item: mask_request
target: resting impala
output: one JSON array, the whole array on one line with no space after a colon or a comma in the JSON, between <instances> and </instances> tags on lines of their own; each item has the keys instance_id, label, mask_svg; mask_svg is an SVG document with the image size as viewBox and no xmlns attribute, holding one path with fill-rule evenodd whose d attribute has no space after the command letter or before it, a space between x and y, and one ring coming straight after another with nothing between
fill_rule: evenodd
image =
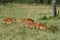
<instances>
[{"instance_id":1,"label":"resting impala","mask_svg":"<svg viewBox=\"0 0 60 40\"><path fill-rule=\"evenodd\" d=\"M25 26L29 27L34 26L33 23L34 25L34 20L29 18L23 19L25 18L20 18L19 17L18 22L21 24L25 23Z\"/></svg>"},{"instance_id":2,"label":"resting impala","mask_svg":"<svg viewBox=\"0 0 60 40\"><path fill-rule=\"evenodd\" d=\"M5 18L3 19L4 23L9 24L10 24L14 22L14 19L10 18Z\"/></svg>"},{"instance_id":3,"label":"resting impala","mask_svg":"<svg viewBox=\"0 0 60 40\"><path fill-rule=\"evenodd\" d=\"M20 18L19 17L18 22L22 23L26 20L24 18Z\"/></svg>"},{"instance_id":4,"label":"resting impala","mask_svg":"<svg viewBox=\"0 0 60 40\"><path fill-rule=\"evenodd\" d=\"M34 20L29 18L28 18L26 20L25 18L26 26L29 27L34 27L35 25L34 24Z\"/></svg>"},{"instance_id":5,"label":"resting impala","mask_svg":"<svg viewBox=\"0 0 60 40\"><path fill-rule=\"evenodd\" d=\"M19 18L18 21L21 27L23 24L24 26L25 20L24 18Z\"/></svg>"}]
</instances>

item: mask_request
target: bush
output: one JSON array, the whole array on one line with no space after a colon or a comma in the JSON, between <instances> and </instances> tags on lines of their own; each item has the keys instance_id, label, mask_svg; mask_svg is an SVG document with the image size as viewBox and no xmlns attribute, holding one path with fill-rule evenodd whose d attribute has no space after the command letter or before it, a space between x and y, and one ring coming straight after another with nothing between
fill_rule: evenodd
<instances>
[{"instance_id":1,"label":"bush","mask_svg":"<svg viewBox=\"0 0 60 40\"><path fill-rule=\"evenodd\" d=\"M45 16L44 16L39 20L46 20L49 19Z\"/></svg>"}]
</instances>

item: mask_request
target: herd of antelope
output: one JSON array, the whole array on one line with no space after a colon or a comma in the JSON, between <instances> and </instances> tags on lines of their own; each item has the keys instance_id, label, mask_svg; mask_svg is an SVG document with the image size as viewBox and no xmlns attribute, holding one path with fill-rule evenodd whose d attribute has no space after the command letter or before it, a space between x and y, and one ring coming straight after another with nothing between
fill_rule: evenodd
<instances>
[{"instance_id":1,"label":"herd of antelope","mask_svg":"<svg viewBox=\"0 0 60 40\"><path fill-rule=\"evenodd\" d=\"M21 26L22 23L22 25L25 24L25 26L31 28L35 28L37 32L39 29L43 29L45 32L46 30L48 27L48 26L41 23L36 23L33 19L29 18L20 18L17 20ZM16 21L12 18L5 18L4 17L3 22L7 24L10 24Z\"/></svg>"}]
</instances>

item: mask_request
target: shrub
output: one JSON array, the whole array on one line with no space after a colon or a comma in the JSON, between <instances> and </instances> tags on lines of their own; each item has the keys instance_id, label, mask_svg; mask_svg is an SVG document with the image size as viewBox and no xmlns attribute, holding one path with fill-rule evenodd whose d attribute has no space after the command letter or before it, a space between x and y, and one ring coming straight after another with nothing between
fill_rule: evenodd
<instances>
[{"instance_id":1,"label":"shrub","mask_svg":"<svg viewBox=\"0 0 60 40\"><path fill-rule=\"evenodd\" d=\"M44 16L39 20L46 20L49 19L45 16Z\"/></svg>"}]
</instances>

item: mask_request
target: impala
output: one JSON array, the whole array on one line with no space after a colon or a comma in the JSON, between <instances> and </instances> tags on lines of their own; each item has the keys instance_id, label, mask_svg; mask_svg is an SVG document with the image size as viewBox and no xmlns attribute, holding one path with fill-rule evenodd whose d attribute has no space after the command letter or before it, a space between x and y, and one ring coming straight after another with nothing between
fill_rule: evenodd
<instances>
[{"instance_id":1,"label":"impala","mask_svg":"<svg viewBox=\"0 0 60 40\"><path fill-rule=\"evenodd\" d=\"M40 24L42 23L37 23L35 24L36 30L37 32L39 29L43 29L45 32L48 27L46 26L48 25Z\"/></svg>"},{"instance_id":2,"label":"impala","mask_svg":"<svg viewBox=\"0 0 60 40\"><path fill-rule=\"evenodd\" d=\"M10 23L14 22L14 19L10 18L5 18L3 19L4 23L8 24L12 24Z\"/></svg>"}]
</instances>

